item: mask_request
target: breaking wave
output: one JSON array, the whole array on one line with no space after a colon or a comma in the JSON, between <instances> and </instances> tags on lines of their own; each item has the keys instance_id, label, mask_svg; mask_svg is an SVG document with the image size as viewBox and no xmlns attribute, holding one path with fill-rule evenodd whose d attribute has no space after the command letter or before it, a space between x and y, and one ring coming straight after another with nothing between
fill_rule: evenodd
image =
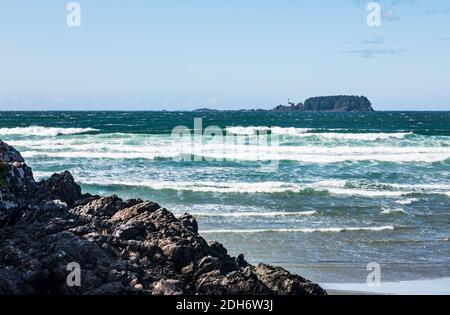
<instances>
[{"instance_id":1,"label":"breaking wave","mask_svg":"<svg viewBox=\"0 0 450 315\"><path fill-rule=\"evenodd\" d=\"M419 199L415 198L406 198L408 199L404 199L396 201L397 204L404 205L409 205L415 202L419 201Z\"/></svg>"},{"instance_id":2,"label":"breaking wave","mask_svg":"<svg viewBox=\"0 0 450 315\"><path fill-rule=\"evenodd\" d=\"M344 129L320 129L306 128L284 127L275 127L257 126L243 127L237 126L239 127L228 127L227 132L239 135L255 135L262 132L269 132L273 134L280 135L303 137L310 137L314 136L319 138L328 139L356 140L365 141L369 141L393 139L404 139L406 136L414 134L411 132L398 132L392 133L378 132L356 133L349 133ZM345 131L343 132L334 132L336 131Z\"/></svg>"},{"instance_id":3,"label":"breaking wave","mask_svg":"<svg viewBox=\"0 0 450 315\"><path fill-rule=\"evenodd\" d=\"M407 214L407 213L404 209L400 208L383 208L381 214Z\"/></svg>"},{"instance_id":4,"label":"breaking wave","mask_svg":"<svg viewBox=\"0 0 450 315\"><path fill-rule=\"evenodd\" d=\"M417 193L424 194L448 194L448 191L435 190L438 188L448 188L444 185L420 185L418 189L413 185L404 185L402 190L396 190L394 185L384 184L380 184L373 186L356 185L352 184L351 187L345 180L328 180L311 183L294 183L272 182L224 182L202 181L161 181L145 179L131 180L123 180L112 178L102 178L92 179L84 177L76 179L82 184L100 186L112 186L143 187L155 190L170 190L188 192L221 193L247 194L260 193L270 194L279 193L294 193L313 194L324 193L336 195L346 195L372 198L377 197L389 197L393 198Z\"/></svg>"},{"instance_id":5,"label":"breaking wave","mask_svg":"<svg viewBox=\"0 0 450 315\"><path fill-rule=\"evenodd\" d=\"M450 159L450 147L435 148L419 147L351 147L347 146L327 148L327 147L310 146L288 147L290 146L263 147L235 146L231 147L207 146L200 148L176 145L142 146L138 147L110 144L94 144L74 145L69 149L64 146L55 146L48 150L40 150L36 147L29 149L22 150L24 157L84 158L101 159L170 159L194 156L198 156L219 161L227 160L232 161L259 161L263 162L274 161L289 161L318 164L336 163L348 161L352 162L367 161L392 162L396 163L417 162L442 162ZM12 145L18 145L12 141Z\"/></svg>"},{"instance_id":6,"label":"breaking wave","mask_svg":"<svg viewBox=\"0 0 450 315\"><path fill-rule=\"evenodd\" d=\"M200 234L239 234L245 234L268 233L327 233L355 232L359 231L376 232L391 230L391 231L397 229L393 226L382 226L378 227L341 227L319 228L278 228L256 229L227 229L209 230L199 231Z\"/></svg>"},{"instance_id":7,"label":"breaking wave","mask_svg":"<svg viewBox=\"0 0 450 315\"><path fill-rule=\"evenodd\" d=\"M316 215L317 211L290 212L283 212L279 211L277 212L241 212L219 213L211 213L205 212L201 213L201 212L197 213L193 212L189 214L198 217L220 217L231 218L252 217L266 217L270 218L275 217L292 217L311 216Z\"/></svg>"},{"instance_id":8,"label":"breaking wave","mask_svg":"<svg viewBox=\"0 0 450 315\"><path fill-rule=\"evenodd\" d=\"M0 135L6 135L35 136L47 136L52 137L60 135L68 135L81 134L90 132L99 131L97 129L89 128L60 128L50 127L34 126L29 127L4 128L0 128Z\"/></svg>"}]
</instances>

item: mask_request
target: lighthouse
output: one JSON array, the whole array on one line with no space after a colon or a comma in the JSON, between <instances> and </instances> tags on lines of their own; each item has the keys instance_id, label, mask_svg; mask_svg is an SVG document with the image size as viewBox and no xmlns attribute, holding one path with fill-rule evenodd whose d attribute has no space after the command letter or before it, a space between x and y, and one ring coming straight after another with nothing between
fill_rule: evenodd
<instances>
[{"instance_id":1,"label":"lighthouse","mask_svg":"<svg viewBox=\"0 0 450 315\"><path fill-rule=\"evenodd\" d=\"M295 104L290 102L290 98L287 98L287 105L285 106L290 107L295 105Z\"/></svg>"}]
</instances>

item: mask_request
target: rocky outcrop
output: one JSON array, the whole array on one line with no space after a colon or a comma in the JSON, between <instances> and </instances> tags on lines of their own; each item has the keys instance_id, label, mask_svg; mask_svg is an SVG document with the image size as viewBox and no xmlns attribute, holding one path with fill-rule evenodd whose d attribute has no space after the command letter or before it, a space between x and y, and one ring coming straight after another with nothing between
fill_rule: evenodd
<instances>
[{"instance_id":1,"label":"rocky outcrop","mask_svg":"<svg viewBox=\"0 0 450 315\"><path fill-rule=\"evenodd\" d=\"M308 280L301 277L297 275L293 275L284 269L280 267L275 267L263 264L260 264L256 267L255 272L261 281L272 290L284 295L289 295L293 294L298 295L319 295L323 294L323 290L317 285Z\"/></svg>"},{"instance_id":2,"label":"rocky outcrop","mask_svg":"<svg viewBox=\"0 0 450 315\"><path fill-rule=\"evenodd\" d=\"M0 140L0 224L0 228L5 225L13 223L21 214L23 209L27 209L29 205L28 200L34 195L36 187L31 168L26 165L24 160L20 153L12 147Z\"/></svg>"},{"instance_id":3,"label":"rocky outcrop","mask_svg":"<svg viewBox=\"0 0 450 315\"><path fill-rule=\"evenodd\" d=\"M40 191L40 197L45 199L58 200L66 203L72 207L76 201L80 199L82 195L80 186L75 183L74 179L70 173L67 171L61 174L55 174L49 179L40 183L39 187Z\"/></svg>"},{"instance_id":4,"label":"rocky outcrop","mask_svg":"<svg viewBox=\"0 0 450 315\"><path fill-rule=\"evenodd\" d=\"M305 111L345 112L370 112L374 111L372 107L371 103L367 97L363 96L340 95L338 96L326 96L309 98L304 102L303 109Z\"/></svg>"},{"instance_id":5,"label":"rocky outcrop","mask_svg":"<svg viewBox=\"0 0 450 315\"><path fill-rule=\"evenodd\" d=\"M304 104L300 103L296 105L292 103L289 103L289 105L279 105L270 111L279 112L284 112L299 111L303 111L303 105Z\"/></svg>"},{"instance_id":6,"label":"rocky outcrop","mask_svg":"<svg viewBox=\"0 0 450 315\"><path fill-rule=\"evenodd\" d=\"M31 170L15 149L0 141L0 288L0 294L59 294L82 295L116 295L120 294L169 295L193 294L214 295L246 294L250 295L271 294L295 295L327 294L318 285L288 272L282 268L263 265L253 266L247 263L242 255L231 257L224 246L217 242L206 242L198 233L198 222L189 213L177 218L169 211L156 203L137 199L125 201L116 196L99 197L83 194L70 173L56 174L46 181L35 182Z\"/></svg>"},{"instance_id":7,"label":"rocky outcrop","mask_svg":"<svg viewBox=\"0 0 450 315\"><path fill-rule=\"evenodd\" d=\"M371 103L367 97L363 96L340 95L338 96L328 96L314 97L307 99L304 103L300 103L296 105L292 103L288 103L288 105L280 105L272 109L271 111L278 112L296 112L300 111L313 112L373 112L374 110Z\"/></svg>"}]
</instances>

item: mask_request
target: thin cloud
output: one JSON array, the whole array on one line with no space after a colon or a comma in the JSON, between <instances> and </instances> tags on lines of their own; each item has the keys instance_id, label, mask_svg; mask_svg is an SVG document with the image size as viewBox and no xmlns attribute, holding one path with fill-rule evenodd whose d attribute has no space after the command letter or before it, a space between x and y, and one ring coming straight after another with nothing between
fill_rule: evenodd
<instances>
[{"instance_id":1,"label":"thin cloud","mask_svg":"<svg viewBox=\"0 0 450 315\"><path fill-rule=\"evenodd\" d=\"M359 55L364 58L371 58L376 56L387 55L395 55L403 53L406 50L400 49L362 49L360 50L352 50L346 51L346 53Z\"/></svg>"},{"instance_id":2,"label":"thin cloud","mask_svg":"<svg viewBox=\"0 0 450 315\"><path fill-rule=\"evenodd\" d=\"M434 8L433 9L427 10L426 13L434 15L439 14L450 14L450 8L446 9L442 9Z\"/></svg>"},{"instance_id":3,"label":"thin cloud","mask_svg":"<svg viewBox=\"0 0 450 315\"><path fill-rule=\"evenodd\" d=\"M417 0L391 0L390 2L393 6L401 4L406 4L415 5L416 1Z\"/></svg>"},{"instance_id":4,"label":"thin cloud","mask_svg":"<svg viewBox=\"0 0 450 315\"><path fill-rule=\"evenodd\" d=\"M384 37L380 36L368 40L362 41L362 44L367 45L380 45L385 43L386 39Z\"/></svg>"},{"instance_id":5,"label":"thin cloud","mask_svg":"<svg viewBox=\"0 0 450 315\"><path fill-rule=\"evenodd\" d=\"M383 19L389 21L399 21L400 19L400 17L395 13L394 13L393 9L383 9L382 12Z\"/></svg>"}]
</instances>

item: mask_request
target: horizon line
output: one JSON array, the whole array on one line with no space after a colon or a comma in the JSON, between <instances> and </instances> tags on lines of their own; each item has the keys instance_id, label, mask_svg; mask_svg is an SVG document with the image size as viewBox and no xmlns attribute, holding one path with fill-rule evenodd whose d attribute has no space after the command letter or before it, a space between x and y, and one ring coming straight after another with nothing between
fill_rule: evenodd
<instances>
[{"instance_id":1,"label":"horizon line","mask_svg":"<svg viewBox=\"0 0 450 315\"><path fill-rule=\"evenodd\" d=\"M222 109L203 107L195 109L120 109L122 108L114 109L21 109L0 109L0 112L209 112L228 112L251 111L264 111L278 113L290 113L294 112L309 113L338 113L365 112L363 111L352 111L348 112L328 111L302 111L298 110L288 111L274 111L271 109L258 108L254 108L230 109ZM448 109L379 109L381 110L374 109L374 112L450 112L450 105Z\"/></svg>"}]
</instances>

